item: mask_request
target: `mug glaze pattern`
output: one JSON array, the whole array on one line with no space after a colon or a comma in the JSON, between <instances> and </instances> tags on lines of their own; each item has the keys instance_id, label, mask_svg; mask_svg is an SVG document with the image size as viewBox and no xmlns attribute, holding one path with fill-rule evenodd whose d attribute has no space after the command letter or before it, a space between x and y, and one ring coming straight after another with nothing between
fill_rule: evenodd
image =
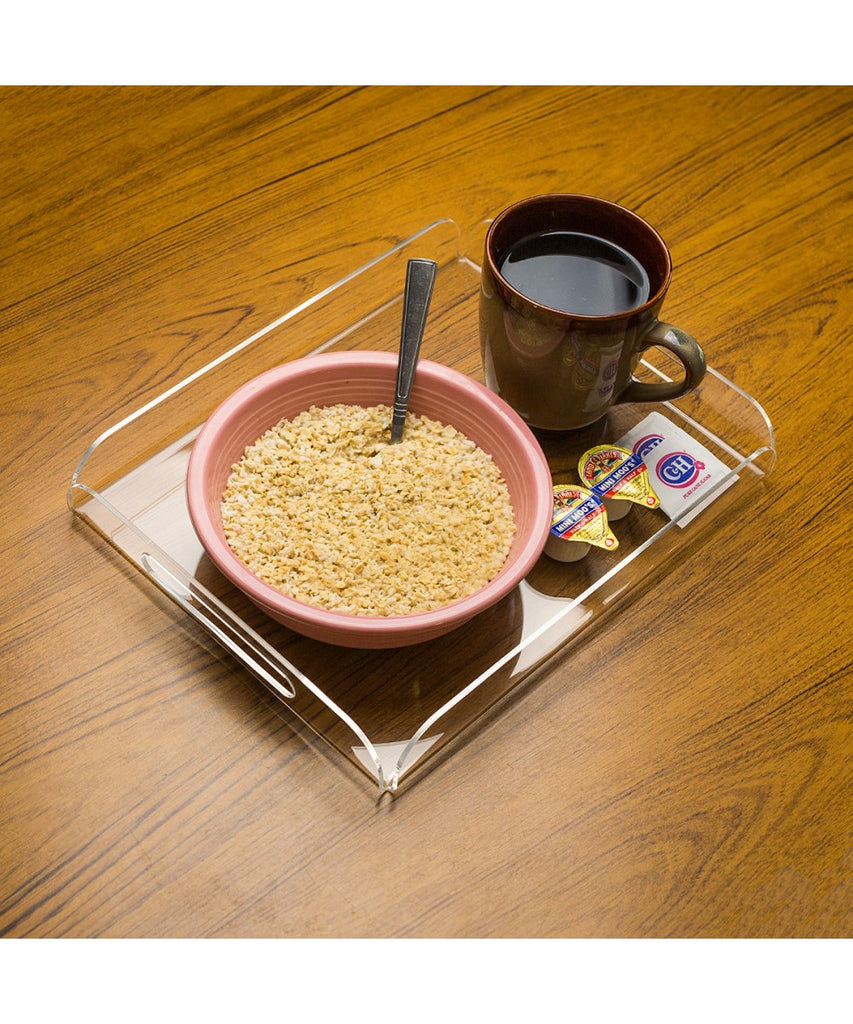
<instances>
[{"instance_id":1,"label":"mug glaze pattern","mask_svg":"<svg viewBox=\"0 0 853 1024\"><path fill-rule=\"evenodd\" d=\"M492 222L486 237L480 295L480 341L486 384L512 406L530 426L547 430L570 430L585 427L601 418L613 404L627 402L658 402L676 399L697 387L705 373L703 350L691 335L657 318L672 276L671 255L659 234L639 216L615 203L585 195L556 193L525 199L507 208ZM598 316L569 313L540 304L513 287L502 275L500 268L510 248L526 236L555 231L571 231L597 236L625 249L644 267L649 279L649 297L642 305L624 312ZM683 364L685 377L679 381L646 384L632 378L643 351L657 345L671 351Z\"/></svg>"}]
</instances>

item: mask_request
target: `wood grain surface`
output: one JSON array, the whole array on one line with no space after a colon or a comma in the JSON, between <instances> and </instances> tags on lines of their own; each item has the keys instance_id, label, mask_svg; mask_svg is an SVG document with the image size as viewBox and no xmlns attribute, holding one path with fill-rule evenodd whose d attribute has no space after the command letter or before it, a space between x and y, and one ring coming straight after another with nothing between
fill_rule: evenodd
<instances>
[{"instance_id":1,"label":"wood grain surface","mask_svg":"<svg viewBox=\"0 0 853 1024\"><path fill-rule=\"evenodd\" d=\"M5 88L0 91L2 446L2 553L0 579L0 935L13 937L849 937L853 923L850 544L851 362L851 139L853 93L844 87ZM75 464L98 431L295 304L440 216L471 226L518 198L544 191L586 191L630 206L657 226L671 247L675 270L665 312L703 341L710 363L763 404L775 426L779 461L765 491L730 524L476 731L463 747L397 798L379 798L301 727L282 718L239 665L211 650L191 623L68 512L64 498Z\"/></svg>"}]
</instances>

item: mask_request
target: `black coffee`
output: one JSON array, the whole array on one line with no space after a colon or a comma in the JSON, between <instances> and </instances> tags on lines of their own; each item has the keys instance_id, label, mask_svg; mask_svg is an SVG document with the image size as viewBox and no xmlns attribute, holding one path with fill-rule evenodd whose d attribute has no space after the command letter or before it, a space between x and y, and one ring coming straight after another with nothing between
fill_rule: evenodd
<instances>
[{"instance_id":1,"label":"black coffee","mask_svg":"<svg viewBox=\"0 0 853 1024\"><path fill-rule=\"evenodd\" d=\"M564 312L593 316L606 316L631 310L646 302L650 293L648 276L641 264L622 248L596 236L568 231L553 231L528 236L513 245L500 266L501 275L517 290L536 302Z\"/></svg>"}]
</instances>

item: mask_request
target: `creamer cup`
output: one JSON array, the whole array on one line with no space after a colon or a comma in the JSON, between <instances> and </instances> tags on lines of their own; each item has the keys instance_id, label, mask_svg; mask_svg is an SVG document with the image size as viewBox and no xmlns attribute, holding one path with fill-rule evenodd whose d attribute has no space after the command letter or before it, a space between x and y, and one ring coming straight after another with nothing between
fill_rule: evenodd
<instances>
[{"instance_id":1,"label":"creamer cup","mask_svg":"<svg viewBox=\"0 0 853 1024\"><path fill-rule=\"evenodd\" d=\"M558 483L553 486L554 506L551 529L545 548L546 555L556 560L566 562L578 561L587 554L591 544L611 551L618 547L618 540L609 528L606 509L601 499L588 488L568 483Z\"/></svg>"},{"instance_id":2,"label":"creamer cup","mask_svg":"<svg viewBox=\"0 0 853 1024\"><path fill-rule=\"evenodd\" d=\"M648 508L658 508L660 501L650 483L646 465L641 455L629 449L616 445L600 445L584 453L578 462L578 471L582 484L590 488L605 504L609 518L613 521L624 517L635 503Z\"/></svg>"}]
</instances>

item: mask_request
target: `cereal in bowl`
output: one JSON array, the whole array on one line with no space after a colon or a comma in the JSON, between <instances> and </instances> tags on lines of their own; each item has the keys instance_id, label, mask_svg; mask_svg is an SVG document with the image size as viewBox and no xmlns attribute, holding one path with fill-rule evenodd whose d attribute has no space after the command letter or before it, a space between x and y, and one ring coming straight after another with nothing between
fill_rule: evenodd
<instances>
[{"instance_id":1,"label":"cereal in bowl","mask_svg":"<svg viewBox=\"0 0 853 1024\"><path fill-rule=\"evenodd\" d=\"M390 407L339 404L312 408L278 424L247 448L233 468L220 506L226 541L239 559L260 579L298 601L329 610L363 616L397 616L436 609L478 591L497 575L509 554L516 528L508 488L491 456L453 427L409 412L402 442L389 444Z\"/></svg>"}]
</instances>

